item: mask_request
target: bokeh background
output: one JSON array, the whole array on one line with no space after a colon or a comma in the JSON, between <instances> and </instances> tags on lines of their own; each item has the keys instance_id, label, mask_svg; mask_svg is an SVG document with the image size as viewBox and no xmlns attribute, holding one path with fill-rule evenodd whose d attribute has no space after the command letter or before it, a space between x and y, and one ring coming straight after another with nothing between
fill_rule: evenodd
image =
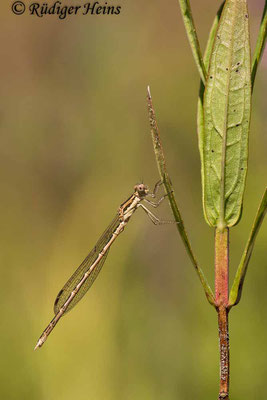
<instances>
[{"instance_id":1,"label":"bokeh background","mask_svg":"<svg viewBox=\"0 0 267 400\"><path fill-rule=\"evenodd\" d=\"M7 400L68 400L72 399L117 400L217 399L219 368L216 312L207 303L200 284L174 226L155 227L140 210L113 247L98 279L83 301L60 322L43 347L34 353L33 348L42 331L53 316L53 303L56 295L70 275L87 254L114 215L118 207L131 193L134 184L142 179L151 187L159 179L151 143L146 104L146 85L150 84L169 169L181 211L196 255L209 280L213 285L213 231L206 224L202 214L199 155L197 146L196 111L199 80L187 40L177 0L120 1L123 10L119 16L72 16L61 22L54 16L39 18L27 15L16 16L11 13L11 1L1 3L0 24L1 45L0 152L0 186L1 220L0 241L1 295L0 388L1 398ZM267 395L266 377L267 371L267 296L266 292L267 276L266 249L267 227L266 222L261 229L251 261L241 303L230 315L231 371L231 399L264 399ZM237 266L266 183L266 73L267 61L265 56L259 69L253 99L249 168L242 221L231 232L231 280ZM203 50L212 21L220 2L212 0L192 1L192 8ZM252 46L254 47L264 1L249 1ZM165 219L173 218L166 203L157 212Z\"/></svg>"}]
</instances>

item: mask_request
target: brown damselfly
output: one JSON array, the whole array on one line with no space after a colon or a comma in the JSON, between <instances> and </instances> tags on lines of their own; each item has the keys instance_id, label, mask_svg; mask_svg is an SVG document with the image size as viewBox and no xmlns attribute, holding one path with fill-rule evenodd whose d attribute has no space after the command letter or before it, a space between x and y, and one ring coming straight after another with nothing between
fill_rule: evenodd
<instances>
[{"instance_id":1,"label":"brown damselfly","mask_svg":"<svg viewBox=\"0 0 267 400\"><path fill-rule=\"evenodd\" d=\"M38 341L35 349L41 347L62 316L73 308L82 298L91 286L98 275L105 261L111 246L117 237L124 229L134 212L140 207L145 211L154 224L158 225L167 223L171 223L174 221L162 221L157 217L146 207L141 203L145 202L157 208L166 196L166 194L157 201L152 201L147 198L150 197L155 198L159 187L162 182L160 181L155 186L153 192L150 193L148 187L143 183L135 185L134 192L125 202L121 204L115 217L99 239L95 246L57 295L54 305L54 311L55 315L47 327L43 332Z\"/></svg>"}]
</instances>

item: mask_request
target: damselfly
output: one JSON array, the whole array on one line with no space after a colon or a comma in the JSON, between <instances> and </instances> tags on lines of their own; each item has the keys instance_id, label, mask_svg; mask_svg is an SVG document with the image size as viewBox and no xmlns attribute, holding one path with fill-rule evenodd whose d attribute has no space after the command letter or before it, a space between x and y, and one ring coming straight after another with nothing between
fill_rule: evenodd
<instances>
[{"instance_id":1,"label":"damselfly","mask_svg":"<svg viewBox=\"0 0 267 400\"><path fill-rule=\"evenodd\" d=\"M62 316L73 308L82 298L91 286L98 275L105 261L112 244L118 236L124 229L134 212L140 207L145 211L154 224L158 225L160 224L171 223L174 221L162 221L157 217L146 207L141 203L145 202L157 208L167 195L162 196L158 201L152 201L147 198L150 197L155 198L159 187L162 182L160 181L155 186L154 190L150 194L148 187L143 184L137 184L134 188L134 192L125 202L121 204L115 217L111 223L107 228L89 254L60 291L57 296L54 305L54 310L55 316L43 332L39 339L35 348L41 347Z\"/></svg>"}]
</instances>

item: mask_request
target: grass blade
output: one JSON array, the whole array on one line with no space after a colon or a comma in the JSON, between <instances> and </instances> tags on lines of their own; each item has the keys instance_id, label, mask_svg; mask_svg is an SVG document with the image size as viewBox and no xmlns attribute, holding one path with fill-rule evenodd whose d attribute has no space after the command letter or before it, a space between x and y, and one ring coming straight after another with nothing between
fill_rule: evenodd
<instances>
[{"instance_id":1,"label":"grass blade","mask_svg":"<svg viewBox=\"0 0 267 400\"><path fill-rule=\"evenodd\" d=\"M257 40L256 47L254 53L252 64L251 82L252 86L252 90L253 90L255 79L256 74L258 66L259 63L264 50L267 34L267 2L266 0L261 23L259 33Z\"/></svg>"},{"instance_id":2,"label":"grass blade","mask_svg":"<svg viewBox=\"0 0 267 400\"><path fill-rule=\"evenodd\" d=\"M184 23L186 31L191 48L201 79L205 85L207 75L205 67L203 61L199 43L194 23L193 19L189 0L179 0L179 2Z\"/></svg>"},{"instance_id":3,"label":"grass blade","mask_svg":"<svg viewBox=\"0 0 267 400\"><path fill-rule=\"evenodd\" d=\"M239 303L241 297L243 285L251 255L254 247L256 237L259 231L260 227L262 223L267 210L267 190L266 188L262 199L251 231L250 236L240 262L234 281L230 294L229 303L229 308Z\"/></svg>"},{"instance_id":4,"label":"grass blade","mask_svg":"<svg viewBox=\"0 0 267 400\"><path fill-rule=\"evenodd\" d=\"M250 44L249 39L247 4L245 0L226 0L220 20L210 60L209 72L204 95L204 127L203 150L203 164L204 184L203 191L205 215L208 224L221 230L236 224L240 217L247 169L248 149L248 138L250 118L251 102Z\"/></svg>"},{"instance_id":5,"label":"grass blade","mask_svg":"<svg viewBox=\"0 0 267 400\"><path fill-rule=\"evenodd\" d=\"M210 304L214 305L214 296L212 291L209 285L203 272L199 266L193 253L184 225L180 212L178 208L173 189L172 184L167 171L166 166L165 158L161 141L158 126L156 121L155 112L153 107L152 100L149 88L147 97L148 105L149 117L151 132L155 155L160 177L164 185L175 220L177 223L177 228L184 244L191 261L197 273L205 292L207 298Z\"/></svg>"}]
</instances>

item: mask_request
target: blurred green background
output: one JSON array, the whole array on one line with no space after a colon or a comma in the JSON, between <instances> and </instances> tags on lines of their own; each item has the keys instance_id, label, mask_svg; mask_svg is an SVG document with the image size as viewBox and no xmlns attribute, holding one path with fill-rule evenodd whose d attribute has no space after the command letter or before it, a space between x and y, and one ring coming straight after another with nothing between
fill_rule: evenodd
<instances>
[{"instance_id":1,"label":"blurred green background","mask_svg":"<svg viewBox=\"0 0 267 400\"><path fill-rule=\"evenodd\" d=\"M197 257L212 285L213 281L213 230L206 225L202 213L199 157L196 130L196 111L199 80L187 40L177 0L121 1L122 11L119 16L70 17L63 21L51 16L40 18L27 15L16 16L11 13L10 2L1 2L1 106L0 110L1 132L0 161L1 187L1 373L1 399L54 400L85 399L106 400L217 399L219 368L216 312L207 303L200 284L174 226L155 227L140 210L113 247L100 276L88 294L74 310L62 319L43 347L35 353L33 348L42 331L53 316L53 303L58 291L87 254L114 215L118 207L131 193L134 184L142 179L151 187L159 179L152 149L145 98L146 86L150 84L169 169L183 217ZM260 232L251 261L241 304L230 313L231 377L231 399L264 399L267 395L266 379L267 369L267 296L266 292L267 274L266 249L267 227L266 222ZM251 129L249 168L242 221L231 232L231 279L239 260L266 183L266 56L260 67L255 86ZM220 2L211 0L191 1L201 44L204 48L209 29ZM249 1L252 46L254 47L264 1ZM173 218L166 203L157 214L166 219Z\"/></svg>"}]
</instances>

